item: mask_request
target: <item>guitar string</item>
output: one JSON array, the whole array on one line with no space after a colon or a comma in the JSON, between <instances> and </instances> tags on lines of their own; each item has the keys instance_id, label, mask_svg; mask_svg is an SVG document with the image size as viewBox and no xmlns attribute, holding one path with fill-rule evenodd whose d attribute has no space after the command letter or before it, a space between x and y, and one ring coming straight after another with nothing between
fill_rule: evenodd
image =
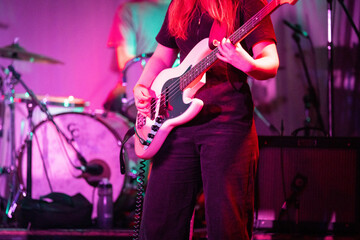
<instances>
[{"instance_id":1,"label":"guitar string","mask_svg":"<svg viewBox=\"0 0 360 240\"><path fill-rule=\"evenodd\" d=\"M156 100L155 103L151 104L152 109L157 107L157 104L161 103L160 107L162 107L166 105L166 101L161 101L161 96L167 95L169 96L169 100L174 98L176 95L182 91L182 87L184 90L188 84L189 85L192 81L193 80L201 75L208 66L211 66L217 59L216 55L215 55L218 51L218 49L216 48L211 52L197 64L187 72L186 71L183 75L179 77L179 81L176 81L170 85L167 89L167 90L161 92L159 96L156 96ZM210 59L213 63L208 63L206 62ZM167 93L165 92L170 91Z\"/></svg>"},{"instance_id":2,"label":"guitar string","mask_svg":"<svg viewBox=\"0 0 360 240\"><path fill-rule=\"evenodd\" d=\"M197 66L200 64L203 68L203 61L208 59L211 57L212 53L214 53L217 48L213 51L213 52L207 55L207 57L200 61L199 64L195 65L189 72L187 72L182 76L180 76L180 78L178 82L177 81L168 87L170 89L170 93L166 94L170 95L169 99L173 98L179 91L178 85L179 86L185 81L181 81L184 77L186 82L189 79L186 79L187 75L190 75L190 79L194 79L201 75L197 73L198 69ZM261 21L258 20L259 19L258 15L264 15L263 13L264 11L268 12L267 8L269 7L267 6L266 6L253 16L248 23L249 24L245 23L241 29L239 29L232 34L229 38L231 40L236 39L236 36L244 32L248 32L243 29L250 27L250 28L254 28L255 24L257 24ZM159 101L159 99L161 103L161 98L164 94L164 92L162 92L159 97L158 95L156 100L155 103L157 105ZM190 74L195 71L195 78ZM185 84L186 86L190 84L192 82L190 81ZM162 105L166 105L166 102L163 102ZM154 105L154 104L150 105L153 109ZM265 17L260 17L261 20ZM275 2L275 0L268 4ZM181 90L181 85L180 87L180 92ZM254 20L256 21L254 24Z\"/></svg>"},{"instance_id":3,"label":"guitar string","mask_svg":"<svg viewBox=\"0 0 360 240\"><path fill-rule=\"evenodd\" d=\"M264 17L268 15L270 11L269 12L268 8L272 8L273 2L274 4L276 0L273 1L267 5L256 14L246 23L229 37L230 40L239 39L243 38L244 37L240 35L244 33L249 31L243 28L248 29L254 28L254 26L258 24ZM196 64L191 70L180 77L179 82L175 82L173 85L177 84L176 85L175 87L170 85L169 88L171 88L171 94L170 98L178 93L177 88L178 90L177 85L183 83L182 78L186 78L186 74L190 75L190 79L195 79L191 75L190 71L195 72L195 76L197 77L201 75L197 71L199 71ZM215 56L215 55L218 51L217 47L213 52L207 55L204 59L199 62L200 66L204 66L203 61L207 60L211 57ZM184 85L188 86L191 82L191 81ZM175 91L174 93L172 88L174 87ZM160 95L164 94L163 91ZM266 11L266 14L262 13ZM213 61L215 59L209 59ZM202 69L201 72L203 72Z\"/></svg>"},{"instance_id":4,"label":"guitar string","mask_svg":"<svg viewBox=\"0 0 360 240\"><path fill-rule=\"evenodd\" d=\"M218 48L216 48L211 52L197 64L187 72L183 75L179 77L179 81L176 81L170 85L166 91L169 91L170 88L170 93L165 93L170 96L167 100L173 99L181 90L186 88L186 86L190 84L194 79L198 77L209 67L217 60L216 53L218 52ZM229 37L230 41L243 38L242 34L245 35L244 33L250 31L247 29L252 29L264 19L269 13L275 9L273 5L278 0L273 0L263 8L241 27L230 36ZM156 98L155 102L150 105L151 109L157 108L157 105L161 103L160 107L166 106L167 102L165 101L161 101L161 97L165 94L163 90ZM210 64L204 63L211 57L210 61L214 61ZM199 68L202 67L203 69L199 74ZM185 82L185 87L181 85ZM273 8L270 10L267 8ZM266 14L262 13L266 11ZM194 78L192 74L196 76ZM190 78L187 76L190 75ZM278 4L274 5L277 6ZM184 79L184 81L181 80Z\"/></svg>"}]
</instances>

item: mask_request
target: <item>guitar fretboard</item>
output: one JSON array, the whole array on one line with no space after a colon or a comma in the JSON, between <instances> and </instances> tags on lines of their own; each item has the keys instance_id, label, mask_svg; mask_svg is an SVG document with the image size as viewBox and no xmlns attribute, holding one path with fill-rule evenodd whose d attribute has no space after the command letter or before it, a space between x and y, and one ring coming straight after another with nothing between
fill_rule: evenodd
<instances>
[{"instance_id":1,"label":"guitar fretboard","mask_svg":"<svg viewBox=\"0 0 360 240\"><path fill-rule=\"evenodd\" d=\"M241 41L255 29L259 25L261 21L279 7L282 4L277 0L273 0L265 6L257 13L254 15L245 23L232 34L229 39L234 45ZM179 81L181 90L185 89L188 85L203 73L209 69L218 59L216 55L219 51L217 47L188 71L180 77Z\"/></svg>"}]
</instances>

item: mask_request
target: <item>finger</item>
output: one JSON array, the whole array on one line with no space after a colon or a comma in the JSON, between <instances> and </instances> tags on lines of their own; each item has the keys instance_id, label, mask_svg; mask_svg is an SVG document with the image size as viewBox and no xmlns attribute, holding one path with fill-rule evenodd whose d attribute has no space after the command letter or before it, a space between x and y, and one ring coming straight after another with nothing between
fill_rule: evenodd
<instances>
[{"instance_id":1,"label":"finger","mask_svg":"<svg viewBox=\"0 0 360 240\"><path fill-rule=\"evenodd\" d=\"M219 44L218 48L221 55L226 55L227 51L227 49L223 43L224 42L223 40L221 44Z\"/></svg>"},{"instance_id":2,"label":"finger","mask_svg":"<svg viewBox=\"0 0 360 240\"><path fill-rule=\"evenodd\" d=\"M224 61L224 59L228 59L230 54L228 49L224 49L224 47L220 48L219 49L219 53L217 53L217 55L219 59Z\"/></svg>"},{"instance_id":3,"label":"finger","mask_svg":"<svg viewBox=\"0 0 360 240\"><path fill-rule=\"evenodd\" d=\"M221 61L228 62L230 61L225 57L218 53L215 55L219 58L217 59L220 59Z\"/></svg>"},{"instance_id":4,"label":"finger","mask_svg":"<svg viewBox=\"0 0 360 240\"><path fill-rule=\"evenodd\" d=\"M232 45L229 39L223 38L222 42L221 43L221 44L223 48L227 48Z\"/></svg>"},{"instance_id":5,"label":"finger","mask_svg":"<svg viewBox=\"0 0 360 240\"><path fill-rule=\"evenodd\" d=\"M235 46L230 43L225 43L225 45L223 47L225 50L226 51L229 53L233 52L235 50Z\"/></svg>"},{"instance_id":6,"label":"finger","mask_svg":"<svg viewBox=\"0 0 360 240\"><path fill-rule=\"evenodd\" d=\"M150 105L147 101L147 103L139 104L141 103L135 104L138 110L139 109L150 109Z\"/></svg>"},{"instance_id":7,"label":"finger","mask_svg":"<svg viewBox=\"0 0 360 240\"><path fill-rule=\"evenodd\" d=\"M142 92L141 98L145 100L147 100L151 98L152 97L148 94L146 94Z\"/></svg>"},{"instance_id":8,"label":"finger","mask_svg":"<svg viewBox=\"0 0 360 240\"><path fill-rule=\"evenodd\" d=\"M150 103L151 99L151 97L146 96L142 95L138 96L140 95L136 95L134 96L136 101L135 102L139 105L146 105Z\"/></svg>"},{"instance_id":9,"label":"finger","mask_svg":"<svg viewBox=\"0 0 360 240\"><path fill-rule=\"evenodd\" d=\"M150 113L138 111L138 114L139 112L142 116L146 117L150 117Z\"/></svg>"},{"instance_id":10,"label":"finger","mask_svg":"<svg viewBox=\"0 0 360 240\"><path fill-rule=\"evenodd\" d=\"M137 107L137 110L140 112L145 113L149 113L150 112L150 108L148 107Z\"/></svg>"},{"instance_id":11,"label":"finger","mask_svg":"<svg viewBox=\"0 0 360 240\"><path fill-rule=\"evenodd\" d=\"M217 49L218 47L219 52L222 53L224 51L222 43L218 44Z\"/></svg>"}]
</instances>

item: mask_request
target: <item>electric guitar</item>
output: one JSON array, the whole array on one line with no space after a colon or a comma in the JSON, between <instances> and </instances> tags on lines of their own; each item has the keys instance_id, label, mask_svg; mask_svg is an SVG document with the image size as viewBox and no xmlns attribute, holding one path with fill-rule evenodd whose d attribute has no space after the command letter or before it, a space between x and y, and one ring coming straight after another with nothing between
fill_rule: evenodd
<instances>
[{"instance_id":1,"label":"electric guitar","mask_svg":"<svg viewBox=\"0 0 360 240\"><path fill-rule=\"evenodd\" d=\"M152 83L151 90L155 92L156 98L151 99L151 113L148 118L138 112L135 124L135 153L139 158L148 159L155 155L172 129L191 120L199 113L203 106L203 102L200 99L194 98L195 93L205 84L205 73L218 59L215 54L219 52L217 47L212 51L208 45L209 38L205 38L194 47L179 66L161 71ZM254 30L259 25L262 20L274 11L280 6L287 3L294 5L298 0L272 0L231 35L229 38L232 44L236 44L242 40Z\"/></svg>"}]
</instances>

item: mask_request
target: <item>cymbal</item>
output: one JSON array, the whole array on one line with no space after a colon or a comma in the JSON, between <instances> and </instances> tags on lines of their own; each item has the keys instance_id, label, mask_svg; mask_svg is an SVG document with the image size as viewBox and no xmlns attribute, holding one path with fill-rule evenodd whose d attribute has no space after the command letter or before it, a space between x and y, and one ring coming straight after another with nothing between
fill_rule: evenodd
<instances>
[{"instance_id":1,"label":"cymbal","mask_svg":"<svg viewBox=\"0 0 360 240\"><path fill-rule=\"evenodd\" d=\"M61 64L63 64L63 62L44 56L26 51L25 49L19 46L19 44L15 43L10 45L0 48L0 57L8 58L18 60L33 62L40 63Z\"/></svg>"}]
</instances>

